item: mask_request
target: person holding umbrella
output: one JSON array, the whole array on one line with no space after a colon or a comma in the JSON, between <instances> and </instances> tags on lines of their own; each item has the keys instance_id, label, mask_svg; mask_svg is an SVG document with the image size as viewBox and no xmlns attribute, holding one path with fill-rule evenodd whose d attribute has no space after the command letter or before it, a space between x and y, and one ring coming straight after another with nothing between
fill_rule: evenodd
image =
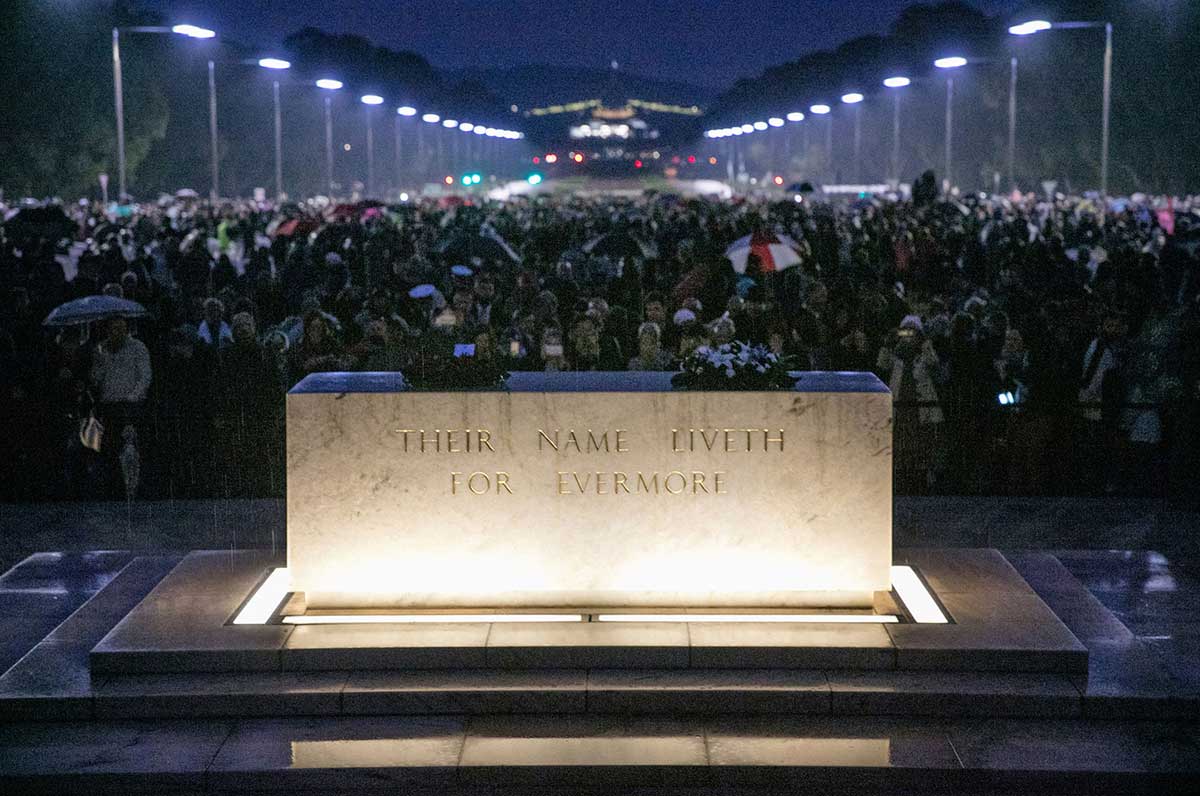
<instances>
[{"instance_id":1,"label":"person holding umbrella","mask_svg":"<svg viewBox=\"0 0 1200 796\"><path fill-rule=\"evenodd\" d=\"M110 465L111 477L115 478L120 472L117 456L121 447L125 427L136 427L152 380L152 372L149 352L144 343L129 334L127 319L117 316L107 321L105 338L97 345L93 355L91 379L96 388L99 405L99 419L105 430L101 443L101 453Z\"/></svg>"}]
</instances>

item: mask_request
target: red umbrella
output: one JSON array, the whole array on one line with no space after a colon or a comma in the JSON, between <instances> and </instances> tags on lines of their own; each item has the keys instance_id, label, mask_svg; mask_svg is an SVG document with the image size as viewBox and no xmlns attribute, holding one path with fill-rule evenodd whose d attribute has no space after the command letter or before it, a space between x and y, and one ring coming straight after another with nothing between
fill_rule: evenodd
<instances>
[{"instance_id":1,"label":"red umbrella","mask_svg":"<svg viewBox=\"0 0 1200 796\"><path fill-rule=\"evenodd\" d=\"M789 237L768 232L759 231L735 241L726 251L726 256L730 259L736 273L745 273L749 254L753 253L757 256L764 272L779 271L800 264L801 260L796 251L797 244Z\"/></svg>"},{"instance_id":2,"label":"red umbrella","mask_svg":"<svg viewBox=\"0 0 1200 796\"><path fill-rule=\"evenodd\" d=\"M293 218L285 221L279 224L274 233L276 237L290 237L298 235L304 235L316 230L320 225L318 221L306 218Z\"/></svg>"}]
</instances>

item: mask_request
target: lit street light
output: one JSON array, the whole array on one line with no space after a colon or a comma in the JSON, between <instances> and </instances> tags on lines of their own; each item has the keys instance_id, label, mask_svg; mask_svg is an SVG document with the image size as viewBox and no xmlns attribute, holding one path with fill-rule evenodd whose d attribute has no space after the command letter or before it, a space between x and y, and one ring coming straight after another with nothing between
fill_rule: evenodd
<instances>
[{"instance_id":1,"label":"lit street light","mask_svg":"<svg viewBox=\"0 0 1200 796\"><path fill-rule=\"evenodd\" d=\"M952 183L951 169L952 163L953 137L953 78L952 73L948 73L946 83L945 124L945 148L944 185L948 192ZM954 56L940 58L934 61L935 67L945 70L960 68L968 63L965 57Z\"/></svg>"},{"instance_id":2,"label":"lit street light","mask_svg":"<svg viewBox=\"0 0 1200 796\"><path fill-rule=\"evenodd\" d=\"M841 102L854 106L853 151L853 156L856 182L862 182L862 173L860 153L861 149L861 103L865 97L860 93L856 92L849 92L841 96Z\"/></svg>"},{"instance_id":3,"label":"lit street light","mask_svg":"<svg viewBox=\"0 0 1200 796\"><path fill-rule=\"evenodd\" d=\"M116 119L118 175L118 201L122 201L127 193L127 178L122 71L120 48L120 32L132 33L174 34L196 39L207 39L215 37L215 31L189 24L178 24L171 27L152 26L112 27L112 49L115 111ZM207 66L208 74L210 117L210 131L212 152L210 196L214 201L218 194L218 161L214 62L210 59Z\"/></svg>"},{"instance_id":4,"label":"lit street light","mask_svg":"<svg viewBox=\"0 0 1200 796\"><path fill-rule=\"evenodd\" d=\"M825 165L826 175L827 179L832 174L833 148L831 107L826 104L821 103L810 106L810 112L814 114L826 117L826 122Z\"/></svg>"},{"instance_id":5,"label":"lit street light","mask_svg":"<svg viewBox=\"0 0 1200 796\"><path fill-rule=\"evenodd\" d=\"M339 90L343 87L343 83L337 79L323 78L315 81L315 85L327 92L323 98L325 133L326 179L326 186L331 197L334 191L333 160L333 138L331 100L330 92Z\"/></svg>"},{"instance_id":6,"label":"lit street light","mask_svg":"<svg viewBox=\"0 0 1200 796\"><path fill-rule=\"evenodd\" d=\"M375 191L374 168L374 147L372 107L383 104L383 97L373 94L364 94L359 99L364 106L365 116L366 138L367 171L366 192L368 197L374 196Z\"/></svg>"},{"instance_id":7,"label":"lit street light","mask_svg":"<svg viewBox=\"0 0 1200 796\"><path fill-rule=\"evenodd\" d=\"M1029 35L1052 29L1089 29L1104 28L1104 34L1101 137L1100 174L1100 192L1102 196L1107 196L1109 149L1109 136L1111 101L1112 47L1112 22L1086 21L1051 22L1044 20L1031 20L1024 23L1012 26L1007 30L1010 34L1020 36Z\"/></svg>"},{"instance_id":8,"label":"lit street light","mask_svg":"<svg viewBox=\"0 0 1200 796\"><path fill-rule=\"evenodd\" d=\"M900 92L894 92L892 135L892 147L890 167L890 179L898 187L900 179L899 174L900 140L900 110L901 96ZM888 88L897 89L909 86L911 82L910 78L903 76L894 76L883 79L883 85Z\"/></svg>"},{"instance_id":9,"label":"lit street light","mask_svg":"<svg viewBox=\"0 0 1200 796\"><path fill-rule=\"evenodd\" d=\"M283 198L282 157L282 133L279 83L278 79L273 79L272 84L273 107L274 113L274 157L276 198L278 202ZM290 69L290 63L285 60L269 57L258 60L258 65L269 70L278 71Z\"/></svg>"}]
</instances>

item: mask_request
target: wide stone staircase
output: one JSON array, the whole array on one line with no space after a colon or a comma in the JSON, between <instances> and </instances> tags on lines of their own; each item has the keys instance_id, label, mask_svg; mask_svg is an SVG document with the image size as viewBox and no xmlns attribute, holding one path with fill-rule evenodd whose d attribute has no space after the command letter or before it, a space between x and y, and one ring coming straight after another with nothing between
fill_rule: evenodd
<instances>
[{"instance_id":1,"label":"wide stone staircase","mask_svg":"<svg viewBox=\"0 0 1200 796\"><path fill-rule=\"evenodd\" d=\"M231 628L228 621L278 559L256 551L114 558L115 575L0 676L0 791L7 793L223 793L227 792L512 794L525 793L962 793L1182 792L1200 778L1200 690L1177 677L1050 554L971 551L898 551L897 557L920 567L955 621L941 636L924 626L679 623L272 625Z\"/></svg>"}]
</instances>

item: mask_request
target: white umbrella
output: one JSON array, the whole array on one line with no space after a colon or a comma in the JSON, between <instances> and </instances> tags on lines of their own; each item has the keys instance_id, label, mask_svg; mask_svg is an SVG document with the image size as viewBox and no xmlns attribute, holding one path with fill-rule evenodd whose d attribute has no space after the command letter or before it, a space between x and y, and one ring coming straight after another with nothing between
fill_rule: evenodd
<instances>
[{"instance_id":1,"label":"white umbrella","mask_svg":"<svg viewBox=\"0 0 1200 796\"><path fill-rule=\"evenodd\" d=\"M764 272L783 270L801 264L801 258L797 252L798 244L789 236L760 231L734 241L727 249L725 253L737 273L745 273L749 256L752 252L758 257Z\"/></svg>"}]
</instances>

